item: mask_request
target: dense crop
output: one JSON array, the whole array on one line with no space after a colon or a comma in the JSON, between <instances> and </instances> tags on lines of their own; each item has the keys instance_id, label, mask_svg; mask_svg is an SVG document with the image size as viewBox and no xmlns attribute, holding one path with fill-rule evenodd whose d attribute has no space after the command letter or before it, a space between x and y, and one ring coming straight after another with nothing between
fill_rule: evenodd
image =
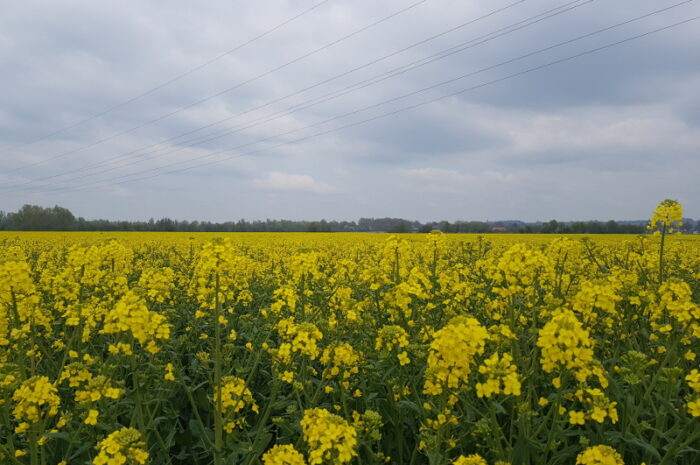
<instances>
[{"instance_id":1,"label":"dense crop","mask_svg":"<svg viewBox=\"0 0 700 465\"><path fill-rule=\"evenodd\" d=\"M289 235L237 234L220 238L171 234L6 234L0 252L0 463L5 464L298 464L621 464L700 464L700 240L668 234L681 213L661 205L652 219L661 236L603 238L441 235Z\"/></svg>"}]
</instances>

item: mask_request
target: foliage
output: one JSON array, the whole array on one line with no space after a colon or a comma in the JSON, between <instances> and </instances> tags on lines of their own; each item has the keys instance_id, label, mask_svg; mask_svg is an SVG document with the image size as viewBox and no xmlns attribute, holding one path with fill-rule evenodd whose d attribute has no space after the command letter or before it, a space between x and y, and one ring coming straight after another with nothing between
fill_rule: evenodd
<instances>
[{"instance_id":1,"label":"foliage","mask_svg":"<svg viewBox=\"0 0 700 465\"><path fill-rule=\"evenodd\" d=\"M19 464L287 464L542 464L694 464L700 448L700 244L696 236L667 236L660 261L661 236L601 236L582 240L551 236L449 236L435 232L425 235L228 235L223 238L185 234L7 233L0 238L0 464Z\"/></svg>"}]
</instances>

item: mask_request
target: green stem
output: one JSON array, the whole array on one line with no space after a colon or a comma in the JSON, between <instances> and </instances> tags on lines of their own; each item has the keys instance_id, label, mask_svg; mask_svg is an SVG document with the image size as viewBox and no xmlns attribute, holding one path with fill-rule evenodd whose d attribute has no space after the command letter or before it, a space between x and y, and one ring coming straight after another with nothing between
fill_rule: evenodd
<instances>
[{"instance_id":1,"label":"green stem","mask_svg":"<svg viewBox=\"0 0 700 465\"><path fill-rule=\"evenodd\" d=\"M221 381L221 330L219 321L221 313L221 305L219 300L220 278L217 272L215 286L215 310L214 315L215 337L215 351L214 356L215 360L214 379L215 389L219 391L215 398L216 406L214 416L215 424L214 465L221 465L222 461L223 431Z\"/></svg>"},{"instance_id":2,"label":"green stem","mask_svg":"<svg viewBox=\"0 0 700 465\"><path fill-rule=\"evenodd\" d=\"M506 452L503 447L503 441L507 441L507 440L498 422L495 410L491 401L487 401L490 420L492 424L494 430L493 432L499 434L496 436L494 433L493 441L494 445L497 446L498 452L500 456L499 459L506 459Z\"/></svg>"},{"instance_id":3,"label":"green stem","mask_svg":"<svg viewBox=\"0 0 700 465\"><path fill-rule=\"evenodd\" d=\"M8 458L13 464L18 465L25 465L17 459L11 451L9 451L6 447L1 444L0 445L0 452L2 452L3 459Z\"/></svg>"},{"instance_id":4,"label":"green stem","mask_svg":"<svg viewBox=\"0 0 700 465\"><path fill-rule=\"evenodd\" d=\"M558 388L556 399L552 408L552 421L551 425L547 434L548 438L544 453L548 456L553 450L553 446L556 435L555 432L561 434L560 430L561 416L559 410L562 404L561 401L561 393Z\"/></svg>"},{"instance_id":5,"label":"green stem","mask_svg":"<svg viewBox=\"0 0 700 465\"><path fill-rule=\"evenodd\" d=\"M661 285L663 282L663 275L664 261L663 263L664 255L664 250L666 230L666 225L664 225L661 232L661 236L659 256L659 284Z\"/></svg>"},{"instance_id":6,"label":"green stem","mask_svg":"<svg viewBox=\"0 0 700 465\"><path fill-rule=\"evenodd\" d=\"M21 322L19 314L17 305L16 296L12 287L10 287L10 291L12 300L12 304L10 307L16 328L21 328ZM24 363L18 363L19 368L23 378L27 378L26 368Z\"/></svg>"},{"instance_id":7,"label":"green stem","mask_svg":"<svg viewBox=\"0 0 700 465\"><path fill-rule=\"evenodd\" d=\"M30 461L31 465L38 465L39 461L38 455L37 440L37 435L35 429L35 424L30 427L28 438L30 449Z\"/></svg>"},{"instance_id":8,"label":"green stem","mask_svg":"<svg viewBox=\"0 0 700 465\"><path fill-rule=\"evenodd\" d=\"M675 351L677 345L679 341L677 337L671 341L671 342L663 360L658 367L643 395L641 399L648 399L655 387L665 367L670 363L672 355ZM638 417L645 405L643 402L640 402L633 411L631 417L631 421L632 423L636 422Z\"/></svg>"},{"instance_id":9,"label":"green stem","mask_svg":"<svg viewBox=\"0 0 700 465\"><path fill-rule=\"evenodd\" d=\"M202 431L205 431L205 426L203 421L199 413L198 408L190 390L183 382L183 389L187 396L191 406L196 419ZM205 433L203 436L209 447L215 447L214 443L212 443L210 438Z\"/></svg>"},{"instance_id":10,"label":"green stem","mask_svg":"<svg viewBox=\"0 0 700 465\"><path fill-rule=\"evenodd\" d=\"M682 434L679 434L671 445L666 449L667 451L659 465L666 465L670 460L678 458L674 456L677 450L684 448L700 437L700 432L697 432L688 438L687 437L685 434L688 428L689 427L695 425L691 420L686 426L683 430ZM685 442L680 445L678 444L683 438L687 438Z\"/></svg>"},{"instance_id":11,"label":"green stem","mask_svg":"<svg viewBox=\"0 0 700 465\"><path fill-rule=\"evenodd\" d=\"M4 426L8 431L8 432L12 430L11 422L8 409L9 403L5 402L2 407L3 418L4 422ZM15 447L12 434L8 434L7 443L9 446L12 453L15 451Z\"/></svg>"},{"instance_id":12,"label":"green stem","mask_svg":"<svg viewBox=\"0 0 700 465\"><path fill-rule=\"evenodd\" d=\"M259 440L261 434L264 430L263 426L266 424L272 409L272 406L276 399L279 392L280 385L278 381L274 381L270 398L264 411L263 414L258 423L257 431L254 438L252 442L252 449L257 452L257 444ZM256 457L252 454L249 454L248 458L245 463L245 465L249 465Z\"/></svg>"},{"instance_id":13,"label":"green stem","mask_svg":"<svg viewBox=\"0 0 700 465\"><path fill-rule=\"evenodd\" d=\"M132 374L132 378L134 386L134 390L136 395L135 413L134 417L142 434L146 434L146 427L144 419L143 406L143 402L140 388L140 384L137 373L138 371L135 364L135 356L130 358ZM132 420L133 423L133 417Z\"/></svg>"}]
</instances>

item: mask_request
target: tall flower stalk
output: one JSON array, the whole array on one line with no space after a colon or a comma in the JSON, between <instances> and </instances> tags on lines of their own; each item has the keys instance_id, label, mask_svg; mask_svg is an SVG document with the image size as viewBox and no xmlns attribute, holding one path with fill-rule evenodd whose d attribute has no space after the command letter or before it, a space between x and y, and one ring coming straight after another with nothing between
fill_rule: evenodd
<instances>
[{"instance_id":1,"label":"tall flower stalk","mask_svg":"<svg viewBox=\"0 0 700 465\"><path fill-rule=\"evenodd\" d=\"M654 235L661 235L659 254L659 268L658 272L659 278L659 284L663 283L664 275L664 250L666 234L676 232L678 228L683 225L682 221L683 215L682 205L678 201L670 199L665 199L655 209L647 229L654 231Z\"/></svg>"}]
</instances>

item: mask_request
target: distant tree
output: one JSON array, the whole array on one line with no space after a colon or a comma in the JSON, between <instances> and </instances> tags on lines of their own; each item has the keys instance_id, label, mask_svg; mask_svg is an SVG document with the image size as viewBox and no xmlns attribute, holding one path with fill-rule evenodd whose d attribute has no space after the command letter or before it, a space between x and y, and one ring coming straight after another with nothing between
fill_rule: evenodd
<instances>
[{"instance_id":1,"label":"distant tree","mask_svg":"<svg viewBox=\"0 0 700 465\"><path fill-rule=\"evenodd\" d=\"M50 208L46 208L34 205L24 205L20 210L11 215L11 219L9 227L14 230L67 230L74 229L76 225L76 219L72 213L67 209L57 206Z\"/></svg>"},{"instance_id":2,"label":"distant tree","mask_svg":"<svg viewBox=\"0 0 700 465\"><path fill-rule=\"evenodd\" d=\"M427 223L422 225L421 225L418 230L419 233L427 234L428 233L432 230L434 229L432 224Z\"/></svg>"},{"instance_id":3,"label":"distant tree","mask_svg":"<svg viewBox=\"0 0 700 465\"><path fill-rule=\"evenodd\" d=\"M425 233L435 229L447 233L474 233L478 234L494 232L494 227L504 228L508 231L524 233L589 234L615 233L620 234L644 234L646 222L625 221L619 223L613 220L605 222L593 221L560 222L553 220L546 223L537 222L529 223L513 220L488 223L477 221L457 221L453 223L446 221L422 223L398 218L361 218L357 221L300 221L267 219L248 222L243 219L219 223L192 221L177 221L166 217L156 221L153 217L147 221L115 221L103 219L87 220L82 217L76 219L68 209L57 206L48 208L32 205L25 205L15 213L0 212L0 230L70 230L93 231L160 231L205 232L303 232L307 231L320 232L379 232L402 233L418 232ZM687 233L700 232L700 221L686 218L681 231Z\"/></svg>"},{"instance_id":4,"label":"distant tree","mask_svg":"<svg viewBox=\"0 0 700 465\"><path fill-rule=\"evenodd\" d=\"M559 224L556 220L552 220L542 226L541 232L547 234L559 233Z\"/></svg>"},{"instance_id":5,"label":"distant tree","mask_svg":"<svg viewBox=\"0 0 700 465\"><path fill-rule=\"evenodd\" d=\"M586 223L579 221L575 222L574 222L570 225L571 233L576 234L583 234L587 232L586 225Z\"/></svg>"},{"instance_id":6,"label":"distant tree","mask_svg":"<svg viewBox=\"0 0 700 465\"><path fill-rule=\"evenodd\" d=\"M387 232L394 233L408 233L409 229L408 225L406 221L401 220L397 222L390 227Z\"/></svg>"},{"instance_id":7,"label":"distant tree","mask_svg":"<svg viewBox=\"0 0 700 465\"><path fill-rule=\"evenodd\" d=\"M236 224L236 231L239 232L247 232L249 227L249 226L245 219L240 219Z\"/></svg>"},{"instance_id":8,"label":"distant tree","mask_svg":"<svg viewBox=\"0 0 700 465\"><path fill-rule=\"evenodd\" d=\"M360 218L358 221L358 230L361 231L366 232L373 231L373 228L374 220L369 218Z\"/></svg>"},{"instance_id":9,"label":"distant tree","mask_svg":"<svg viewBox=\"0 0 700 465\"><path fill-rule=\"evenodd\" d=\"M155 222L154 229L156 231L176 231L176 222L171 219L166 217L159 220Z\"/></svg>"}]
</instances>

